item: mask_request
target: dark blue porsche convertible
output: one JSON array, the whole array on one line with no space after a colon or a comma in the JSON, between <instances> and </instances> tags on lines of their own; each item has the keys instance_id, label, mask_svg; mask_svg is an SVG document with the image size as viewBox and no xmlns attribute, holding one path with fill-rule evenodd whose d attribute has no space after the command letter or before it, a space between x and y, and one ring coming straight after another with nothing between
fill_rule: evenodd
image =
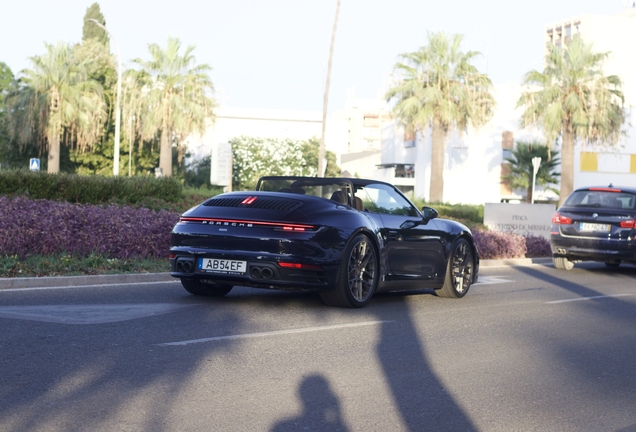
<instances>
[{"instance_id":1,"label":"dark blue porsche convertible","mask_svg":"<svg viewBox=\"0 0 636 432\"><path fill-rule=\"evenodd\" d=\"M172 231L172 245L170 253L171 275L180 279L185 289L195 295L224 296L236 285L262 288L316 290L326 305L344 307L364 307L376 292L398 290L432 288L441 297L462 298L477 279L480 259L470 229L457 222L438 218L438 212L429 206L419 210L394 186L380 181L348 178L287 177L261 177L255 191L225 193L211 198L184 213Z\"/></svg>"}]
</instances>

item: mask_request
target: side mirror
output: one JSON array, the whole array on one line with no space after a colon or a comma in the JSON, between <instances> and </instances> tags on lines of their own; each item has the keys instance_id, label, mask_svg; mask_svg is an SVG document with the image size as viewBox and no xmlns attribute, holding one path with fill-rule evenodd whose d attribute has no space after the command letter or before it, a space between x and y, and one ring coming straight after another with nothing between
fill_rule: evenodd
<instances>
[{"instance_id":1,"label":"side mirror","mask_svg":"<svg viewBox=\"0 0 636 432\"><path fill-rule=\"evenodd\" d=\"M427 206L423 206L422 209L423 219L427 221L433 219L437 218L439 215L438 211L435 209Z\"/></svg>"}]
</instances>

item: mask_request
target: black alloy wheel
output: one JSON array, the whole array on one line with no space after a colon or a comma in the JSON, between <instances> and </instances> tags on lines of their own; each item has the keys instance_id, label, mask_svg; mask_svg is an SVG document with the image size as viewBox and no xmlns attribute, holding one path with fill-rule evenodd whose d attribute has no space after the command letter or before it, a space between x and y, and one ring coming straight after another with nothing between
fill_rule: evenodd
<instances>
[{"instance_id":1,"label":"black alloy wheel","mask_svg":"<svg viewBox=\"0 0 636 432\"><path fill-rule=\"evenodd\" d=\"M370 300L376 289L378 281L378 257L374 246L366 235L359 234L352 239L346 249L341 260L336 289L332 291L320 292L321 299L327 305L331 306L357 308L365 306Z\"/></svg>"},{"instance_id":2,"label":"black alloy wheel","mask_svg":"<svg viewBox=\"0 0 636 432\"><path fill-rule=\"evenodd\" d=\"M225 295L229 293L233 287L232 285L222 285L211 283L201 280L193 279L181 278L181 282L184 288L190 293L195 295L215 297L220 297Z\"/></svg>"},{"instance_id":3,"label":"black alloy wheel","mask_svg":"<svg viewBox=\"0 0 636 432\"><path fill-rule=\"evenodd\" d=\"M456 241L452 247L445 278L444 284L441 289L436 290L436 295L447 298L460 298L466 295L469 289L473 279L474 265L474 259L471 244L466 240L461 238Z\"/></svg>"}]
</instances>

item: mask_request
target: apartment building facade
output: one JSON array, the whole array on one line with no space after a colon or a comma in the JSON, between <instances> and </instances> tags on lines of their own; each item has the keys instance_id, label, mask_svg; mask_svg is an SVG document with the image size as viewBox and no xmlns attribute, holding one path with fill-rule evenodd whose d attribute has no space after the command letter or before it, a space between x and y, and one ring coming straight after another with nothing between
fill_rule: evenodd
<instances>
[{"instance_id":1,"label":"apartment building facade","mask_svg":"<svg viewBox=\"0 0 636 432\"><path fill-rule=\"evenodd\" d=\"M557 46L566 46L575 35L581 37L585 43L592 44L594 52L608 52L608 56L603 65L604 75L617 75L622 81L622 90L625 97L625 105L627 117L624 127L624 134L616 145L591 145L579 140L575 152L575 167L574 186L579 187L594 184L636 185L636 53L634 46L636 39L636 8L633 2L625 2L624 12L616 15L584 15L545 26L544 40L545 44L553 44Z\"/></svg>"}]
</instances>

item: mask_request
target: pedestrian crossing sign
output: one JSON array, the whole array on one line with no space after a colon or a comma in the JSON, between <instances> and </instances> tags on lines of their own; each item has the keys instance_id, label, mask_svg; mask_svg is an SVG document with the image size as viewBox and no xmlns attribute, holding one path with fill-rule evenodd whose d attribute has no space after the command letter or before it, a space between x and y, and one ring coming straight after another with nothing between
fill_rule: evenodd
<instances>
[{"instance_id":1,"label":"pedestrian crossing sign","mask_svg":"<svg viewBox=\"0 0 636 432\"><path fill-rule=\"evenodd\" d=\"M40 171L40 159L38 158L31 158L30 161L30 170L33 171Z\"/></svg>"}]
</instances>

